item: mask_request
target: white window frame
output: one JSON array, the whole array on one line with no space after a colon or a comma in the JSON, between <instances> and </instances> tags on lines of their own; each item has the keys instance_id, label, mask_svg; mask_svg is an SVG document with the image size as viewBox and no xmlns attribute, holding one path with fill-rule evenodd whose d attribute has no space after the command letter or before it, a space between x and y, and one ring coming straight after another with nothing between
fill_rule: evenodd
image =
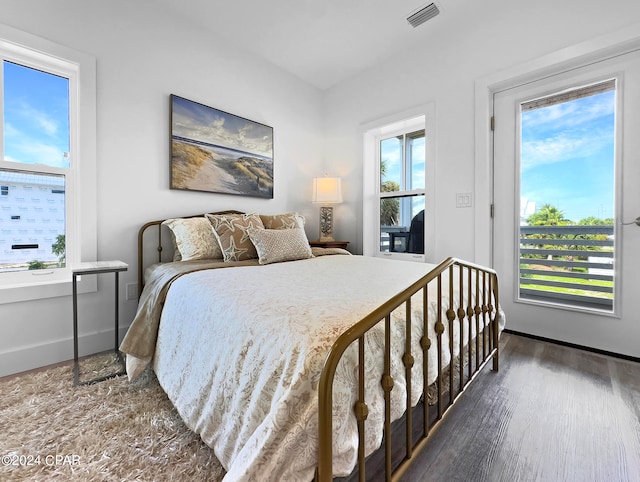
<instances>
[{"instance_id":1,"label":"white window frame","mask_svg":"<svg viewBox=\"0 0 640 482\"><path fill-rule=\"evenodd\" d=\"M71 270L73 265L84 260L95 260L97 249L96 213L97 209L96 184L96 64L95 57L0 24L0 60L5 60L61 76L69 79L70 168L62 170L48 166L13 163L0 158L0 167L4 168L47 173L59 173L64 170L65 179L66 267L52 270L40 270L0 273L0 304L71 295ZM89 282L81 283L80 292L95 290L95 276ZM0 134L0 153L4 154L4 136ZM0 95L0 117L4 112L3 95Z\"/></svg>"},{"instance_id":2,"label":"white window frame","mask_svg":"<svg viewBox=\"0 0 640 482\"><path fill-rule=\"evenodd\" d=\"M434 263L435 234L435 166L436 156L435 103L428 103L406 111L363 125L361 129L363 136L363 254L367 256L376 256L401 260ZM380 192L379 151L379 140L403 133L407 134L425 129L425 189L408 190L382 196ZM425 227L425 254L387 252L380 250L380 201L382 197L411 195L412 194L424 194L425 202Z\"/></svg>"},{"instance_id":3,"label":"white window frame","mask_svg":"<svg viewBox=\"0 0 640 482\"><path fill-rule=\"evenodd\" d=\"M399 129L378 134L375 138L376 144L376 157L377 167L376 172L377 186L381 186L383 181L380 170L380 164L382 155L381 150L381 143L385 140L396 137L403 137L402 149L403 153L402 166L402 177L400 190L392 192L382 192L379 188L377 192L378 222L378 233L382 233L382 227L380 223L380 207L383 199L394 198L401 198L417 196L425 196L426 189L405 189L407 181L407 161L406 157L407 151L407 135L419 131L423 130L424 122L424 118L420 116L405 125ZM376 256L380 256L419 261L424 261L424 255L416 253L389 252L380 250L380 246L378 243ZM401 225L410 225L412 216L411 213L401 209L402 217L399 221Z\"/></svg>"}]
</instances>

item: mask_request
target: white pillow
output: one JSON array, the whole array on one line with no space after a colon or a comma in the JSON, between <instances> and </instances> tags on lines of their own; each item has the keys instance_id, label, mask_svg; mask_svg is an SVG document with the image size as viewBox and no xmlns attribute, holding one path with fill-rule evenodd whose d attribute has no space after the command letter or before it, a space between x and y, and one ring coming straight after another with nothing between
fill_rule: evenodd
<instances>
[{"instance_id":1,"label":"white pillow","mask_svg":"<svg viewBox=\"0 0 640 482\"><path fill-rule=\"evenodd\" d=\"M284 229L263 229L249 228L247 231L251 240L255 247L259 260L259 264L267 264L286 261L290 261L311 258L313 254L304 230L300 228Z\"/></svg>"},{"instance_id":2,"label":"white pillow","mask_svg":"<svg viewBox=\"0 0 640 482\"><path fill-rule=\"evenodd\" d=\"M169 219L161 223L170 229L174 239L174 243L177 252L174 256L174 261L184 261L202 259L219 259L223 257L220 246L214 234L210 223L203 215L202 217Z\"/></svg>"}]
</instances>

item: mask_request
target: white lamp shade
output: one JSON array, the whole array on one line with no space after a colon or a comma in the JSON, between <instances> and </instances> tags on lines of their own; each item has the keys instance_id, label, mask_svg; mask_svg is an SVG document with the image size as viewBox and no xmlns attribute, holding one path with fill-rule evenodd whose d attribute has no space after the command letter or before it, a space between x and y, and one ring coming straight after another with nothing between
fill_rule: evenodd
<instances>
[{"instance_id":1,"label":"white lamp shade","mask_svg":"<svg viewBox=\"0 0 640 482\"><path fill-rule=\"evenodd\" d=\"M325 177L321 178L313 178L313 195L312 202L325 204L342 203L341 183L341 179L338 177Z\"/></svg>"}]
</instances>

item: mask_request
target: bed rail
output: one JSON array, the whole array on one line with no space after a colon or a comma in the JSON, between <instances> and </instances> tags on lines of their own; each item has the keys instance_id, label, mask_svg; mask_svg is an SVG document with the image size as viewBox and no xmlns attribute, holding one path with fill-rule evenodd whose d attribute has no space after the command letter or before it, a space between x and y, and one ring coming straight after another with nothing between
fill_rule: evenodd
<instances>
[{"instance_id":1,"label":"bed rail","mask_svg":"<svg viewBox=\"0 0 640 482\"><path fill-rule=\"evenodd\" d=\"M332 448L333 426L332 414L333 380L340 358L349 347L357 341L359 365L358 384L359 399L354 408L359 433L358 474L360 482L367 479L364 446L364 438L368 408L364 393L364 336L376 325L384 323L385 339L384 370L381 382L385 399L385 414L383 447L385 480L399 480L406 471L419 452L423 450L448 412L457 402L465 390L489 361L493 359L493 369L497 372L499 363L498 344L498 284L496 272L491 269L449 257L417 282L382 305L339 337L328 355L321 375L319 387L319 454L316 479L321 482L332 481ZM394 384L390 371L391 349L390 345L391 313L403 304L406 305L405 351L403 357L407 387L406 412L400 423L405 424L405 452L398 461L392 461L391 441L390 394ZM424 334L421 338L423 388L419 422L414 422L411 395L412 372L415 360L411 350L411 304L421 298ZM449 368L443 366L442 355L443 343L448 343L450 352L453 353L454 322L460 331L459 368L452 361ZM430 406L427 380L429 357L429 350L437 350L438 375L434 387L436 402ZM437 299L430 299L428 289L430 285L437 286ZM445 322L448 323L449 340L444 340ZM428 306L436 304L435 316L431 315ZM415 424L422 424L418 429L419 436L414 440ZM462 339L466 327L467 340ZM472 332L479 334L472 340ZM426 333L436 333L429 338Z\"/></svg>"}]
</instances>

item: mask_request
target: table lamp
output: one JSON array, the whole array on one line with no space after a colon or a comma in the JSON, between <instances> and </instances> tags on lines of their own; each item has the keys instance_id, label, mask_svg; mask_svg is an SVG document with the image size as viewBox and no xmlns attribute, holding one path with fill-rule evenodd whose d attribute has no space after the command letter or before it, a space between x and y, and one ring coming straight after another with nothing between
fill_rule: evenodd
<instances>
[{"instance_id":1,"label":"table lamp","mask_svg":"<svg viewBox=\"0 0 640 482\"><path fill-rule=\"evenodd\" d=\"M312 203L323 204L320 208L319 225L319 241L334 241L333 234L333 208L330 204L342 203L341 184L341 179L338 177L322 177L313 179L313 194Z\"/></svg>"}]
</instances>

